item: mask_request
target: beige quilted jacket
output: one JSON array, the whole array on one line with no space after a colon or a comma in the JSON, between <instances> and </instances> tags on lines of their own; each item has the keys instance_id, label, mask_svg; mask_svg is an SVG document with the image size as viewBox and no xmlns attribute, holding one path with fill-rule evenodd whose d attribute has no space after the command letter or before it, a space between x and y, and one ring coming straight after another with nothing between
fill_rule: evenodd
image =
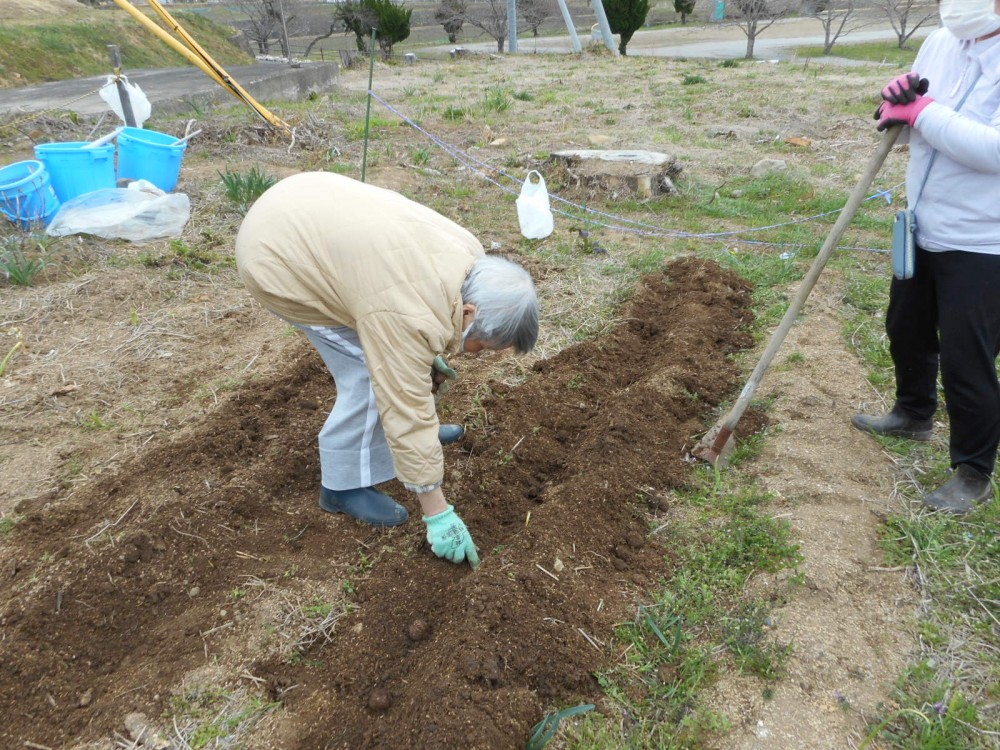
<instances>
[{"instance_id":1,"label":"beige quilted jacket","mask_svg":"<svg viewBox=\"0 0 1000 750\"><path fill-rule=\"evenodd\" d=\"M281 180L258 199L246 216L236 239L236 258L240 276L252 295L266 308L291 322L309 325L347 326L357 331L365 353L380 415L400 482L415 486L431 486L443 480L443 453L437 437L438 423L429 375L435 355L456 351L460 345L462 310L461 287L474 261L484 253L482 246L471 233L437 213L394 192L331 173L303 173Z\"/></svg>"}]
</instances>

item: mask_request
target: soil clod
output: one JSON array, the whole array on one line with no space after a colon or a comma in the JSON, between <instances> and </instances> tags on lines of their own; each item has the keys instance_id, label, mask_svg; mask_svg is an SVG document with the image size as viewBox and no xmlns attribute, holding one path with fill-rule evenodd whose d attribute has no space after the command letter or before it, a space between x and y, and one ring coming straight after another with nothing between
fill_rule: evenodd
<instances>
[{"instance_id":1,"label":"soil clod","mask_svg":"<svg viewBox=\"0 0 1000 750\"><path fill-rule=\"evenodd\" d=\"M407 635L410 640L416 642L426 640L430 635L431 629L428 623L422 619L416 619L410 623L407 629Z\"/></svg>"},{"instance_id":2,"label":"soil clod","mask_svg":"<svg viewBox=\"0 0 1000 750\"><path fill-rule=\"evenodd\" d=\"M388 690L384 688L376 688L369 694L368 701L368 708L373 711L381 713L388 710L392 705L392 697Z\"/></svg>"}]
</instances>

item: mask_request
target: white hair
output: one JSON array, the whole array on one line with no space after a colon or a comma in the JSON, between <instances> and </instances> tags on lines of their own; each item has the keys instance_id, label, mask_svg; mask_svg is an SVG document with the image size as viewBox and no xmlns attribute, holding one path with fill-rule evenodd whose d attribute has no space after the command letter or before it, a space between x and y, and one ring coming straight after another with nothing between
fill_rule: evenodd
<instances>
[{"instance_id":1,"label":"white hair","mask_svg":"<svg viewBox=\"0 0 1000 750\"><path fill-rule=\"evenodd\" d=\"M462 287L462 302L476 306L475 318L465 336L485 342L497 349L513 346L518 354L528 353L535 345L538 337L539 317L539 307L534 283L527 271L519 265L505 259L493 256L485 256L475 262Z\"/></svg>"}]
</instances>

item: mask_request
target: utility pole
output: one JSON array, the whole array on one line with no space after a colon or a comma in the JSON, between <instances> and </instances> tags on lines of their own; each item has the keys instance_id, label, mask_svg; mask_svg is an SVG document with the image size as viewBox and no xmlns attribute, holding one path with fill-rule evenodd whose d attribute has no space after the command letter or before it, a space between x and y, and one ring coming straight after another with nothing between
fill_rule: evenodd
<instances>
[{"instance_id":1,"label":"utility pole","mask_svg":"<svg viewBox=\"0 0 1000 750\"><path fill-rule=\"evenodd\" d=\"M280 17L281 17L282 30L283 50L286 56L288 64L291 64L291 52L289 47L286 22L283 6L283 0L278 0Z\"/></svg>"},{"instance_id":2,"label":"utility pole","mask_svg":"<svg viewBox=\"0 0 1000 750\"><path fill-rule=\"evenodd\" d=\"M603 41L606 47L616 56L620 55L618 49L614 42L613 36L611 31L602 0L592 0L592 4L596 15L601 32Z\"/></svg>"},{"instance_id":3,"label":"utility pole","mask_svg":"<svg viewBox=\"0 0 1000 750\"><path fill-rule=\"evenodd\" d=\"M574 24L565 0L558 0L558 2L561 12L572 42L572 46L574 53L580 53L582 49Z\"/></svg>"},{"instance_id":4,"label":"utility pole","mask_svg":"<svg viewBox=\"0 0 1000 750\"><path fill-rule=\"evenodd\" d=\"M516 0L507 0L508 39L508 49L510 53L518 53L516 7Z\"/></svg>"}]
</instances>

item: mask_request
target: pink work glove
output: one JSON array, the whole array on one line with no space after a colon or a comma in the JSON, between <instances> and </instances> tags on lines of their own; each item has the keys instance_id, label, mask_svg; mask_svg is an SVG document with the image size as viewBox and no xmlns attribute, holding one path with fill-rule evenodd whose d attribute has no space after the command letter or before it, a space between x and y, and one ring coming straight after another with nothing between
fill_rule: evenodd
<instances>
[{"instance_id":1,"label":"pink work glove","mask_svg":"<svg viewBox=\"0 0 1000 750\"><path fill-rule=\"evenodd\" d=\"M913 126L917 118L926 106L934 101L931 97L919 96L912 102L904 104L894 104L888 101L883 101L875 112L874 118L878 120L877 129L880 133L894 125L906 125Z\"/></svg>"},{"instance_id":2,"label":"pink work glove","mask_svg":"<svg viewBox=\"0 0 1000 750\"><path fill-rule=\"evenodd\" d=\"M881 92L882 99L893 104L905 104L914 102L918 97L927 93L930 84L926 78L921 78L917 72L911 72L896 77L885 86Z\"/></svg>"}]
</instances>

